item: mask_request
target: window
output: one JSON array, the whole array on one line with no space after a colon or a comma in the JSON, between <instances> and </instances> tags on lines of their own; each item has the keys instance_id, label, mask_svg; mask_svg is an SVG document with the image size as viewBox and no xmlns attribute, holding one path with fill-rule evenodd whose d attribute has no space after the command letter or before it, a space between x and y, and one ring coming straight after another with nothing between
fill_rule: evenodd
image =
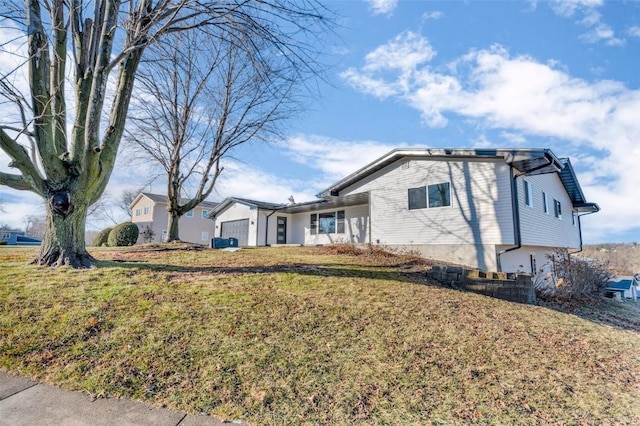
<instances>
[{"instance_id":1,"label":"window","mask_svg":"<svg viewBox=\"0 0 640 426\"><path fill-rule=\"evenodd\" d=\"M208 241L209 239L208 231L203 231L201 234L201 240L204 241Z\"/></svg>"},{"instance_id":2,"label":"window","mask_svg":"<svg viewBox=\"0 0 640 426\"><path fill-rule=\"evenodd\" d=\"M317 214L311 214L310 221L310 234L312 235L316 235L317 233Z\"/></svg>"},{"instance_id":3,"label":"window","mask_svg":"<svg viewBox=\"0 0 640 426\"><path fill-rule=\"evenodd\" d=\"M139 208L135 210L135 216L140 216L141 214L141 209Z\"/></svg>"},{"instance_id":4,"label":"window","mask_svg":"<svg viewBox=\"0 0 640 426\"><path fill-rule=\"evenodd\" d=\"M543 190L542 194L543 204L543 210L545 214L549 214L548 201L547 194Z\"/></svg>"},{"instance_id":5,"label":"window","mask_svg":"<svg viewBox=\"0 0 640 426\"><path fill-rule=\"evenodd\" d=\"M554 199L554 214L556 218L561 219L562 219L562 214L561 205L560 201Z\"/></svg>"},{"instance_id":6,"label":"window","mask_svg":"<svg viewBox=\"0 0 640 426\"><path fill-rule=\"evenodd\" d=\"M577 214L574 212L572 212L572 222L573 226L576 226L577 225L577 221L576 218Z\"/></svg>"},{"instance_id":7,"label":"window","mask_svg":"<svg viewBox=\"0 0 640 426\"><path fill-rule=\"evenodd\" d=\"M144 207L143 213L144 215L148 215L150 212L150 207Z\"/></svg>"},{"instance_id":8,"label":"window","mask_svg":"<svg viewBox=\"0 0 640 426\"><path fill-rule=\"evenodd\" d=\"M532 184L528 181L524 179L525 204L530 207L533 207L533 188Z\"/></svg>"},{"instance_id":9,"label":"window","mask_svg":"<svg viewBox=\"0 0 640 426\"><path fill-rule=\"evenodd\" d=\"M206 219L209 212L208 210L202 210L201 213L201 218Z\"/></svg>"},{"instance_id":10,"label":"window","mask_svg":"<svg viewBox=\"0 0 640 426\"><path fill-rule=\"evenodd\" d=\"M450 184L448 182L444 183L430 185L428 186L429 208L449 206L451 205L450 198Z\"/></svg>"},{"instance_id":11,"label":"window","mask_svg":"<svg viewBox=\"0 0 640 426\"><path fill-rule=\"evenodd\" d=\"M342 210L341 211L337 211L337 233L340 234L345 233L345 212L346 211Z\"/></svg>"},{"instance_id":12,"label":"window","mask_svg":"<svg viewBox=\"0 0 640 426\"><path fill-rule=\"evenodd\" d=\"M193 217L194 215L193 210L191 210L186 213L186 217Z\"/></svg>"},{"instance_id":13,"label":"window","mask_svg":"<svg viewBox=\"0 0 640 426\"><path fill-rule=\"evenodd\" d=\"M408 206L409 210L427 208L426 187L425 186L417 188L412 188L408 189Z\"/></svg>"},{"instance_id":14,"label":"window","mask_svg":"<svg viewBox=\"0 0 640 426\"><path fill-rule=\"evenodd\" d=\"M319 213L319 233L326 234L335 233L336 226L336 216L334 211L329 213Z\"/></svg>"},{"instance_id":15,"label":"window","mask_svg":"<svg viewBox=\"0 0 640 426\"><path fill-rule=\"evenodd\" d=\"M447 183L434 184L417 188L410 188L408 191L408 206L410 210L415 209L442 207L451 205L450 190L450 182L445 182Z\"/></svg>"},{"instance_id":16,"label":"window","mask_svg":"<svg viewBox=\"0 0 640 426\"><path fill-rule=\"evenodd\" d=\"M322 234L345 233L345 210L334 212L329 212L317 214L311 214L310 219L310 235Z\"/></svg>"}]
</instances>

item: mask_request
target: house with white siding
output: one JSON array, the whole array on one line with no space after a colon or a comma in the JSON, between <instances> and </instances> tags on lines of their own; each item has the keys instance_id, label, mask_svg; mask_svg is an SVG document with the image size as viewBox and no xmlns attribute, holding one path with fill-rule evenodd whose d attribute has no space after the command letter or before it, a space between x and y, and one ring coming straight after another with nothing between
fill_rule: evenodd
<instances>
[{"instance_id":1,"label":"house with white siding","mask_svg":"<svg viewBox=\"0 0 640 426\"><path fill-rule=\"evenodd\" d=\"M214 237L238 238L240 246L261 246L277 244L298 244L311 245L341 243L371 244L393 249L411 250L426 257L493 271L539 273L547 262L549 254L556 248L579 250L582 246L580 216L600 211L598 205L586 201L569 159L556 157L549 149L396 149L337 182L317 195L319 200L305 203L277 204L239 198L227 198L212 210L209 216L215 220Z\"/></svg>"},{"instance_id":2,"label":"house with white siding","mask_svg":"<svg viewBox=\"0 0 640 426\"><path fill-rule=\"evenodd\" d=\"M140 233L137 243L150 242L162 242L167 234L168 216L167 208L168 202L168 196L142 192L132 201L129 207L131 214L131 221L137 225ZM188 242L209 245L213 234L214 225L208 217L209 214L218 203L205 201L181 217L179 221L180 240ZM147 229L151 229L153 236L150 241L145 241L142 233Z\"/></svg>"}]
</instances>

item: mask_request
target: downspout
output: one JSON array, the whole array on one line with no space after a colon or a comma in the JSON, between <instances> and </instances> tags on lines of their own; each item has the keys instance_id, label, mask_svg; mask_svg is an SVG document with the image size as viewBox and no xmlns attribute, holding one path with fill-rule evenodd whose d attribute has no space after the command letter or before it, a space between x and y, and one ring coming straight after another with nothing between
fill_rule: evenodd
<instances>
[{"instance_id":1,"label":"downspout","mask_svg":"<svg viewBox=\"0 0 640 426\"><path fill-rule=\"evenodd\" d=\"M593 211L592 212L588 212L581 215L577 215L578 222L579 238L579 250L578 250L567 254L571 255L579 253L583 251L583 242L581 224L581 217L584 216L595 213L597 212Z\"/></svg>"},{"instance_id":2,"label":"downspout","mask_svg":"<svg viewBox=\"0 0 640 426\"><path fill-rule=\"evenodd\" d=\"M504 253L520 249L522 245L521 240L520 218L519 205L517 179L521 174L514 175L513 166L510 165L510 176L512 200L512 210L514 229L514 240L515 246L497 253L497 266L498 272L502 272L501 257Z\"/></svg>"},{"instance_id":3,"label":"downspout","mask_svg":"<svg viewBox=\"0 0 640 426\"><path fill-rule=\"evenodd\" d=\"M525 172L514 175L513 172L513 166L510 164L511 189L512 197L513 216L514 226L514 242L515 246L499 252L497 256L497 266L498 272L502 272L501 257L503 254L520 249L522 247L521 228L517 182L517 177L524 176L549 166L552 162L550 159L548 162Z\"/></svg>"},{"instance_id":4,"label":"downspout","mask_svg":"<svg viewBox=\"0 0 640 426\"><path fill-rule=\"evenodd\" d=\"M276 213L277 211L278 210L273 210L270 214L266 216L265 231L265 246L268 246L268 229L269 217Z\"/></svg>"}]
</instances>

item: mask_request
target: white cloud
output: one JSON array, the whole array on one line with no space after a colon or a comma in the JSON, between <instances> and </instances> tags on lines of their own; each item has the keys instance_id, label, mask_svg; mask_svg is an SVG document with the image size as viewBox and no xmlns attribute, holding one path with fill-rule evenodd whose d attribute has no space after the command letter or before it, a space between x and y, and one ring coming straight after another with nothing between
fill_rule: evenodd
<instances>
[{"instance_id":1,"label":"white cloud","mask_svg":"<svg viewBox=\"0 0 640 426\"><path fill-rule=\"evenodd\" d=\"M309 183L297 180L284 179L266 172L255 166L250 167L238 162L228 161L225 165L225 169L216 186L215 193L210 199L221 200L227 197L238 197L277 203L286 203L291 195L298 202L314 200L319 188L309 187Z\"/></svg>"},{"instance_id":2,"label":"white cloud","mask_svg":"<svg viewBox=\"0 0 640 426\"><path fill-rule=\"evenodd\" d=\"M633 26L627 29L627 35L631 37L635 37L640 38L640 26Z\"/></svg>"},{"instance_id":3,"label":"white cloud","mask_svg":"<svg viewBox=\"0 0 640 426\"><path fill-rule=\"evenodd\" d=\"M322 190L336 181L354 172L358 169L389 152L398 146L372 141L345 141L314 135L300 135L289 138L283 146L286 155L296 162L304 164L313 169L320 171L323 177L323 181L317 189Z\"/></svg>"},{"instance_id":4,"label":"white cloud","mask_svg":"<svg viewBox=\"0 0 640 426\"><path fill-rule=\"evenodd\" d=\"M582 18L577 21L578 24L586 28L586 32L580 35L580 38L583 42L593 44L602 42L610 46L619 46L625 44L625 39L617 36L615 30L608 24L602 21L602 15L596 10L604 4L604 0L551 0L549 3L553 11L560 16L568 18L574 17L577 14L581 14Z\"/></svg>"},{"instance_id":5,"label":"white cloud","mask_svg":"<svg viewBox=\"0 0 640 426\"><path fill-rule=\"evenodd\" d=\"M550 0L549 3L553 11L557 14L564 17L570 17L574 15L576 11L585 10L589 10L603 5L604 0Z\"/></svg>"},{"instance_id":6,"label":"white cloud","mask_svg":"<svg viewBox=\"0 0 640 426\"><path fill-rule=\"evenodd\" d=\"M385 14L390 15L397 6L399 0L364 0L368 3L371 10L374 15Z\"/></svg>"},{"instance_id":7,"label":"white cloud","mask_svg":"<svg viewBox=\"0 0 640 426\"><path fill-rule=\"evenodd\" d=\"M542 63L529 56L512 56L502 47L494 46L488 49L473 51L436 71L426 64L416 61L405 62L404 67L389 74L389 63L383 59L374 67L368 55L366 64L361 70L353 70L344 78L357 89L366 92L366 86L358 84L364 78L380 89L395 93L393 97L413 107L421 113L426 124L433 127L446 125L448 116L474 121L478 129L496 129L520 145L526 140L543 137L550 141L557 154L563 156L595 150L601 154L595 164L578 163L587 197L602 204L603 210L598 216L598 231L605 233L634 228L640 221L640 211L635 206L634 195L640 185L640 174L628 172L636 169L637 159L640 155L640 122L635 118L640 107L640 90L630 89L620 82L606 80L590 82L574 77L555 63ZM414 38L400 49L427 43L426 39L421 43ZM484 145L488 140L480 139L472 143ZM587 178L596 173L600 178L593 181ZM401 85L405 90L396 90Z\"/></svg>"},{"instance_id":8,"label":"white cloud","mask_svg":"<svg viewBox=\"0 0 640 426\"><path fill-rule=\"evenodd\" d=\"M423 14L422 17L423 20L436 20L442 18L445 14L441 11L428 11Z\"/></svg>"}]
</instances>

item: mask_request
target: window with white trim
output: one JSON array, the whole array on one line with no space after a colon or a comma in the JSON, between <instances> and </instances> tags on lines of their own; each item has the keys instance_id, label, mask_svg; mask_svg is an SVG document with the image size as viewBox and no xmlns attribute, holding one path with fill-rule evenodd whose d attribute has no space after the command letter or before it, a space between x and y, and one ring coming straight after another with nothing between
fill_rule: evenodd
<instances>
[{"instance_id":1,"label":"window with white trim","mask_svg":"<svg viewBox=\"0 0 640 426\"><path fill-rule=\"evenodd\" d=\"M150 207L146 206L148 207L144 207L143 214L146 215L150 214Z\"/></svg>"},{"instance_id":2,"label":"window with white trim","mask_svg":"<svg viewBox=\"0 0 640 426\"><path fill-rule=\"evenodd\" d=\"M140 216L141 214L141 209L139 208L138 207L135 211L135 216Z\"/></svg>"},{"instance_id":3,"label":"window with white trim","mask_svg":"<svg viewBox=\"0 0 640 426\"><path fill-rule=\"evenodd\" d=\"M417 209L443 207L451 205L450 186L450 182L446 182L415 188L408 188L408 206L409 210Z\"/></svg>"},{"instance_id":4,"label":"window with white trim","mask_svg":"<svg viewBox=\"0 0 640 426\"><path fill-rule=\"evenodd\" d=\"M561 219L562 219L562 210L560 201L554 199L554 214L556 218Z\"/></svg>"},{"instance_id":5,"label":"window with white trim","mask_svg":"<svg viewBox=\"0 0 640 426\"><path fill-rule=\"evenodd\" d=\"M545 214L549 214L548 198L546 192L543 191L542 194L543 206L543 210Z\"/></svg>"},{"instance_id":6,"label":"window with white trim","mask_svg":"<svg viewBox=\"0 0 640 426\"><path fill-rule=\"evenodd\" d=\"M187 217L193 217L194 215L193 210L188 211L185 215Z\"/></svg>"},{"instance_id":7,"label":"window with white trim","mask_svg":"<svg viewBox=\"0 0 640 426\"><path fill-rule=\"evenodd\" d=\"M530 207L533 207L533 188L532 184L528 181L524 179L524 186L525 204Z\"/></svg>"},{"instance_id":8,"label":"window with white trim","mask_svg":"<svg viewBox=\"0 0 640 426\"><path fill-rule=\"evenodd\" d=\"M310 215L310 234L312 235L316 235L317 233L317 213L316 215L315 213Z\"/></svg>"},{"instance_id":9,"label":"window with white trim","mask_svg":"<svg viewBox=\"0 0 640 426\"><path fill-rule=\"evenodd\" d=\"M202 210L201 214L201 218L204 219L206 219L209 212L208 210Z\"/></svg>"},{"instance_id":10,"label":"window with white trim","mask_svg":"<svg viewBox=\"0 0 640 426\"><path fill-rule=\"evenodd\" d=\"M315 213L310 215L310 235L323 234L338 234L345 233L345 210L339 210L341 211L327 212L317 214Z\"/></svg>"}]
</instances>

